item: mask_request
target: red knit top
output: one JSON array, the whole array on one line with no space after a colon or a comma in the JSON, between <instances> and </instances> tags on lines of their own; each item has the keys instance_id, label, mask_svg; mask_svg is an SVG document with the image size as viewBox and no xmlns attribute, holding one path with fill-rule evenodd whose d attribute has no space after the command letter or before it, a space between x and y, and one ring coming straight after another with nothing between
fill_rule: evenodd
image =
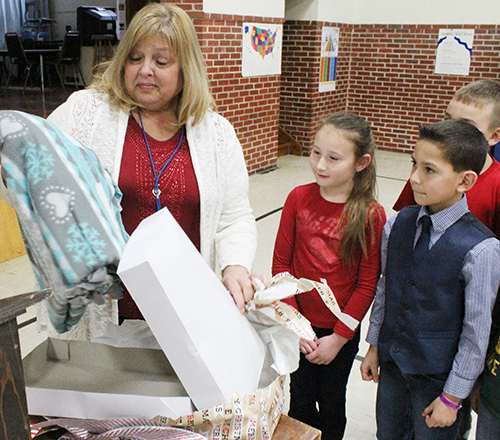
<instances>
[{"instance_id":1,"label":"red knit top","mask_svg":"<svg viewBox=\"0 0 500 440\"><path fill-rule=\"evenodd\" d=\"M337 225L344 208L345 203L332 203L321 197L319 185L313 183L295 188L288 197L284 206L275 245L272 271L273 275L286 271L298 278L306 278L317 281L324 277L332 290L342 311L361 322L372 302L380 272L380 248L382 232L386 217L382 206L377 205L377 211L374 216L374 234L370 234L370 229L367 225L367 256L363 255L361 249L356 250L355 264L348 266L342 265L339 258L340 236ZM316 291L309 291L296 296L287 302L297 308L316 328L333 328L334 332L345 338L352 339L355 333L338 320L326 306Z\"/></svg>"},{"instance_id":2,"label":"red knit top","mask_svg":"<svg viewBox=\"0 0 500 440\"><path fill-rule=\"evenodd\" d=\"M153 170L141 127L134 118L130 116L126 132L118 185L123 194L122 205L122 218L126 232L131 234L137 227L142 220L156 212L156 198L152 192L155 180ZM200 196L186 136L184 136L180 148L160 177L158 186L161 191L160 198L162 208L167 207L179 224L199 251L200 247ZM180 139L181 129L171 139L164 141L159 141L149 136L147 137L157 176L176 148ZM137 319L142 319L142 315L128 292L124 292L124 299L119 301L119 314L122 318Z\"/></svg>"}]
</instances>

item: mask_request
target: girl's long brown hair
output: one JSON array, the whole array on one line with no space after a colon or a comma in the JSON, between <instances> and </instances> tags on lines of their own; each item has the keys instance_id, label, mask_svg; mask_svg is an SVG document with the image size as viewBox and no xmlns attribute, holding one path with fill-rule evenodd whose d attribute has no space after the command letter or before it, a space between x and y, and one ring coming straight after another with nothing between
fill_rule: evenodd
<instances>
[{"instance_id":1,"label":"girl's long brown hair","mask_svg":"<svg viewBox=\"0 0 500 440\"><path fill-rule=\"evenodd\" d=\"M340 257L342 264L350 265L354 263L356 250L361 248L362 252L367 256L367 241L366 234L368 229L373 241L374 216L377 211L376 192L376 168L374 158L374 152L375 148L370 126L366 120L359 116L343 112L339 112L330 116L320 124L318 131L326 125L343 132L341 133L354 144L356 161L360 160L364 155L369 154L372 159L369 165L361 171L355 174L353 188L349 196L338 224L339 231L343 229L340 250Z\"/></svg>"}]
</instances>

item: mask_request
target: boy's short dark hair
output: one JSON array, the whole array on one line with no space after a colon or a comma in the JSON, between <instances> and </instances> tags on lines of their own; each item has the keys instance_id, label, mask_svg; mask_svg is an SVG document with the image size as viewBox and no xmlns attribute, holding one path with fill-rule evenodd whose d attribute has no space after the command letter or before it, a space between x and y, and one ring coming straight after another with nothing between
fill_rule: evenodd
<instances>
[{"instance_id":1,"label":"boy's short dark hair","mask_svg":"<svg viewBox=\"0 0 500 440\"><path fill-rule=\"evenodd\" d=\"M419 140L425 140L434 144L441 150L444 159L451 164L455 172L460 172L472 170L479 175L485 163L489 148L489 145L482 132L470 123L464 120L446 120L426 126L421 126L419 130Z\"/></svg>"},{"instance_id":2,"label":"boy's short dark hair","mask_svg":"<svg viewBox=\"0 0 500 440\"><path fill-rule=\"evenodd\" d=\"M453 98L454 99L467 105L471 104L482 108L482 107L491 103L493 104L493 110L490 118L489 129L495 129L500 126L500 82L492 79L487 79L485 80L478 80L464 86L456 92Z\"/></svg>"}]
</instances>

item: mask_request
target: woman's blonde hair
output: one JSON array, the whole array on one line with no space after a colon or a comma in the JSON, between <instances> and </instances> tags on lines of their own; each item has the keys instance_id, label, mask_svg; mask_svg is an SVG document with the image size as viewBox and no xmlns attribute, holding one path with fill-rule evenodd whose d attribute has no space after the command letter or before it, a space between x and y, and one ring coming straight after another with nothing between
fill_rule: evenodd
<instances>
[{"instance_id":1,"label":"woman's blonde hair","mask_svg":"<svg viewBox=\"0 0 500 440\"><path fill-rule=\"evenodd\" d=\"M344 136L352 142L355 147L355 157L357 162L367 154L371 156L371 160L368 166L355 174L353 188L349 196L338 224L339 230L343 230L340 248L340 257L342 264L354 264L356 251L360 248L365 255L367 255L366 233L368 229L371 236L374 241L374 217L377 211L376 194L376 170L374 158L374 152L375 148L370 126L366 120L359 116L343 112L339 112L330 116L321 123L317 131L326 126L341 131Z\"/></svg>"},{"instance_id":2,"label":"woman's blonde hair","mask_svg":"<svg viewBox=\"0 0 500 440\"><path fill-rule=\"evenodd\" d=\"M177 112L178 124L183 126L192 116L194 125L201 121L207 111L215 108L214 101L209 89L206 67L193 23L188 14L177 6L166 3L152 3L139 10L132 20L111 61L102 66L101 73L96 75L90 87L109 95L112 103L121 107L126 111L142 107L130 96L125 87L124 72L125 65L131 52L138 43L150 37L158 36L164 39L173 55L179 62L183 79L183 89L180 94Z\"/></svg>"}]
</instances>

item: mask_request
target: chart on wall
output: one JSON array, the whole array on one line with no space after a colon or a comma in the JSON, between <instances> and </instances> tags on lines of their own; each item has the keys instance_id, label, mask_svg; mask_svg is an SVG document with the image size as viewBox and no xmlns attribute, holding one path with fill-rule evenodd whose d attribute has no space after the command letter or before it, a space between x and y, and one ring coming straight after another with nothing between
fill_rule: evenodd
<instances>
[{"instance_id":1,"label":"chart on wall","mask_svg":"<svg viewBox=\"0 0 500 440\"><path fill-rule=\"evenodd\" d=\"M282 25L272 24L244 23L243 28L242 63L242 75L245 77L281 74L282 40Z\"/></svg>"},{"instance_id":2,"label":"chart on wall","mask_svg":"<svg viewBox=\"0 0 500 440\"><path fill-rule=\"evenodd\" d=\"M339 28L327 27L322 27L321 52L321 61L320 68L319 89L320 92L335 90L338 53L339 37Z\"/></svg>"},{"instance_id":3,"label":"chart on wall","mask_svg":"<svg viewBox=\"0 0 500 440\"><path fill-rule=\"evenodd\" d=\"M439 74L456 75L462 75L467 76L469 73L472 52L474 33L474 29L440 29L436 55L435 73Z\"/></svg>"}]
</instances>

